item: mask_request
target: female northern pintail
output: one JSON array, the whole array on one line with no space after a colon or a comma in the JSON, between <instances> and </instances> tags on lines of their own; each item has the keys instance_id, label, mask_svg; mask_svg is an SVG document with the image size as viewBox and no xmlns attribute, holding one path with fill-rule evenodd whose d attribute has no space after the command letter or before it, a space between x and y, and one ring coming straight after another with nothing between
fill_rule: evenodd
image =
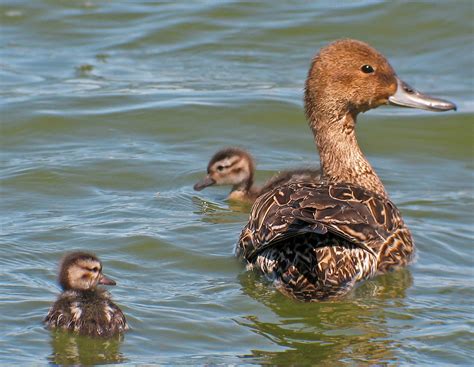
<instances>
[{"instance_id":1,"label":"female northern pintail","mask_svg":"<svg viewBox=\"0 0 474 367\"><path fill-rule=\"evenodd\" d=\"M262 195L254 203L248 223L244 228L236 247L236 254L251 268L257 269L270 278L281 292L299 300L312 301L342 296L352 289L356 282L407 264L413 259L414 247L412 237L397 208L390 199L380 179L358 146L355 133L356 119L359 113L387 104L437 111L455 110L456 106L451 102L430 97L415 90L399 79L385 57L367 44L356 40L345 39L334 42L323 48L313 60L306 80L305 97L306 115L319 152L323 178L316 182L307 181L285 184Z\"/></svg>"}]
</instances>

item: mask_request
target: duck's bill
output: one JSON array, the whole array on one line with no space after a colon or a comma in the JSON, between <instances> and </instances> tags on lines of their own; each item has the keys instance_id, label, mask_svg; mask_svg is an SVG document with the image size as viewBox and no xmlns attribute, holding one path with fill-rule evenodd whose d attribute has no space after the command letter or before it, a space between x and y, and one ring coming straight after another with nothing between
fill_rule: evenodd
<instances>
[{"instance_id":1,"label":"duck's bill","mask_svg":"<svg viewBox=\"0 0 474 367\"><path fill-rule=\"evenodd\" d=\"M116 282L113 280L109 278L108 278L102 274L99 280L99 284L104 285L108 285L112 286L116 285Z\"/></svg>"},{"instance_id":2,"label":"duck's bill","mask_svg":"<svg viewBox=\"0 0 474 367\"><path fill-rule=\"evenodd\" d=\"M412 88L407 84L398 78L397 79L397 90L395 94L389 97L388 102L389 104L399 106L422 109L439 112L452 110L456 110L457 108L455 104L446 100L433 97L423 94Z\"/></svg>"},{"instance_id":3,"label":"duck's bill","mask_svg":"<svg viewBox=\"0 0 474 367\"><path fill-rule=\"evenodd\" d=\"M194 185L194 190L199 191L200 191L209 186L211 186L215 184L217 182L208 176L205 177L205 178L198 182Z\"/></svg>"}]
</instances>

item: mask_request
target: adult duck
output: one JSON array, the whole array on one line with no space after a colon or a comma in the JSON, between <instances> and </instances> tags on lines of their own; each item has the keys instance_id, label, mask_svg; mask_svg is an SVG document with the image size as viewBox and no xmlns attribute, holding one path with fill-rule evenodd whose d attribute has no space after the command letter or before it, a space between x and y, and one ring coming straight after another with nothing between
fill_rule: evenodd
<instances>
[{"instance_id":1,"label":"adult duck","mask_svg":"<svg viewBox=\"0 0 474 367\"><path fill-rule=\"evenodd\" d=\"M450 102L425 95L415 90L399 79L385 57L367 44L356 40L347 39L334 42L320 50L313 60L307 77L305 91L305 112L319 152L323 179L319 182L303 181L280 186L259 197L253 205L248 223L243 230L236 247L236 255L246 263L249 269L257 269L267 276L282 293L299 300L314 301L342 296L348 293L358 281L407 265L413 260L415 248L412 237L397 208L390 199L380 179L358 146L355 132L356 120L359 113L387 104L437 111L455 110L456 106Z\"/></svg>"},{"instance_id":2,"label":"adult duck","mask_svg":"<svg viewBox=\"0 0 474 367\"><path fill-rule=\"evenodd\" d=\"M273 189L285 183L300 181L315 181L320 179L320 170L314 169L299 169L280 172L269 179L263 186L259 187L254 184L255 167L255 162L251 154L245 150L238 148L228 147L219 150L213 155L208 164L206 176L194 185L194 190L200 191L207 187L214 185L221 186L231 184L232 188L227 198L229 200L253 203L258 196Z\"/></svg>"}]
</instances>

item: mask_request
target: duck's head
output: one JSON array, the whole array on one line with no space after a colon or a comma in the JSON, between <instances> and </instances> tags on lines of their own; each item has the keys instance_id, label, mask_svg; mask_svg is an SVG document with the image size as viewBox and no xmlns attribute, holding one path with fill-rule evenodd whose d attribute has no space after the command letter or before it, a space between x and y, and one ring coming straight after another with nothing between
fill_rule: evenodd
<instances>
[{"instance_id":1,"label":"duck's head","mask_svg":"<svg viewBox=\"0 0 474 367\"><path fill-rule=\"evenodd\" d=\"M102 264L96 256L92 254L84 252L74 252L65 256L61 262L59 276L59 283L63 290L94 290L99 284L108 285L115 285L116 282L104 276L102 272Z\"/></svg>"},{"instance_id":2,"label":"duck's head","mask_svg":"<svg viewBox=\"0 0 474 367\"><path fill-rule=\"evenodd\" d=\"M249 190L253 182L255 167L254 161L249 153L241 149L235 148L225 148L214 154L208 164L207 171L207 175L201 180L194 185L194 189L198 191L212 185L232 185L234 190Z\"/></svg>"},{"instance_id":3,"label":"duck's head","mask_svg":"<svg viewBox=\"0 0 474 367\"><path fill-rule=\"evenodd\" d=\"M373 48L367 44L356 40L344 39L332 43L322 49L313 60L306 83L305 104L308 117L315 113L317 109L322 109L324 114L344 114L349 112L354 115L385 104L424 109L434 111L456 110L456 106L451 102L425 95L415 90L398 78L395 72L385 57Z\"/></svg>"}]
</instances>

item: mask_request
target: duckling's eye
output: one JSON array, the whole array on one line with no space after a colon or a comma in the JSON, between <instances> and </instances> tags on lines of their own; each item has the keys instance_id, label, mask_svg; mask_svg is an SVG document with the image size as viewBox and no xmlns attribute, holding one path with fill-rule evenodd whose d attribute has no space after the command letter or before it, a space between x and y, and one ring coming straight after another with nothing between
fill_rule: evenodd
<instances>
[{"instance_id":1,"label":"duckling's eye","mask_svg":"<svg viewBox=\"0 0 474 367\"><path fill-rule=\"evenodd\" d=\"M92 272L96 273L100 270L99 269L98 267L95 267L91 269L92 271Z\"/></svg>"},{"instance_id":2,"label":"duckling's eye","mask_svg":"<svg viewBox=\"0 0 474 367\"><path fill-rule=\"evenodd\" d=\"M373 66L367 65L363 65L361 68L362 72L367 73L373 73L374 71L375 70L371 67Z\"/></svg>"},{"instance_id":3,"label":"duckling's eye","mask_svg":"<svg viewBox=\"0 0 474 367\"><path fill-rule=\"evenodd\" d=\"M217 169L220 173L221 172L224 170L224 166L220 165L218 167L217 165Z\"/></svg>"}]
</instances>

